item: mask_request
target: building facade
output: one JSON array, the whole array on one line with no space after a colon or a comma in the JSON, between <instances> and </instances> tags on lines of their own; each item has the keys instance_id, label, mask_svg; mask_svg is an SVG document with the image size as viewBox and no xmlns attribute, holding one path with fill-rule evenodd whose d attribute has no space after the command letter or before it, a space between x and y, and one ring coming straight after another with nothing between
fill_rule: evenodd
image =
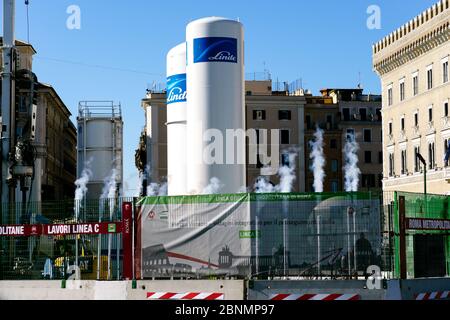
<instances>
[{"instance_id":1,"label":"building facade","mask_svg":"<svg viewBox=\"0 0 450 320\"><path fill-rule=\"evenodd\" d=\"M272 137L273 130L279 130L279 158L278 160L279 166L288 166L294 170L295 174L295 180L292 185L292 192L305 192L305 172L304 119L304 109L306 102L305 96L290 96L285 92L272 91L272 85L271 81L263 80L265 81L246 81L246 130L253 129L261 137L257 139L257 164L251 164L247 161L247 181L248 186L252 191L259 178L264 177L267 182L275 186L280 183L280 178L277 174L265 175L263 161L260 160L260 155L264 154L271 157L274 149L269 147L273 144ZM267 142L267 150L262 150L263 147L261 142ZM249 159L249 144L247 144L247 160ZM295 163L289 163L294 160L289 156L295 154Z\"/></svg>"},{"instance_id":2,"label":"building facade","mask_svg":"<svg viewBox=\"0 0 450 320\"><path fill-rule=\"evenodd\" d=\"M314 176L311 169L310 144L318 125L324 132L324 156L326 160L325 169L324 192L344 191L343 168L345 164L343 152L347 130L353 128L361 148L358 153L361 169L360 186L361 190L370 191L380 190L378 179L382 171L382 166L378 156L382 149L381 140L381 119L373 116L381 107L380 97L363 95L361 89L343 89L338 97L336 89L326 89L321 96L315 96L302 90L291 91L273 91L272 80L246 80L246 129L254 129L270 147L271 142L271 130L279 129L279 165L289 165L295 171L295 180L292 186L292 192L314 192L313 184ZM140 171L143 171L142 159L146 158L149 171L149 182L165 182L167 174L167 141L166 114L166 96L164 91L149 92L141 104L146 116L146 123L137 156L137 165ZM256 163L250 163L249 153L250 149L249 139L247 145L247 186L252 191L259 178L264 177L266 181L274 186L280 184L280 178L276 173L266 177L263 163L260 159L260 153L271 157L271 149L260 151L261 140L257 139L258 157ZM341 112L346 108L356 109L367 116L358 119L344 119ZM357 92L357 97L350 101L344 95L348 92ZM295 164L289 163L291 154L295 154ZM368 150L371 154L364 162ZM370 129L369 135L364 129ZM363 139L366 132L366 140Z\"/></svg>"},{"instance_id":3,"label":"building facade","mask_svg":"<svg viewBox=\"0 0 450 320\"><path fill-rule=\"evenodd\" d=\"M382 115L383 121L383 189L389 191L424 192L424 167L417 155L420 154L426 162L427 192L439 194L450 194L450 169L448 165L448 156L450 133L450 118L448 105L450 96L449 70L448 66L450 53L450 0L442 0L373 45L373 68L381 78L383 101Z\"/></svg>"},{"instance_id":4,"label":"building facade","mask_svg":"<svg viewBox=\"0 0 450 320\"><path fill-rule=\"evenodd\" d=\"M382 186L383 158L382 154L381 109L381 95L363 94L363 89L358 88L352 89L325 89L321 90L322 95L331 97L334 103L338 104L339 110L337 121L339 132L341 132L341 138L342 148L344 148L348 135L353 135L359 146L357 153L359 161L358 166L361 171L360 182L360 191L366 191L381 190ZM345 162L345 153L343 157Z\"/></svg>"},{"instance_id":5,"label":"building facade","mask_svg":"<svg viewBox=\"0 0 450 320\"><path fill-rule=\"evenodd\" d=\"M328 96L321 96L315 97L311 95L306 95L305 116L304 131L305 129L305 138L306 188L305 192L315 192L314 185L314 176L312 168L312 160L310 156L312 150L311 143L314 139L314 135L319 127L323 132L323 137L324 141L323 148L325 163L324 171L326 175L323 184L324 191L329 192L337 192L343 190L342 168L343 164L342 152L343 146L341 138L342 134L338 127L338 114L339 106Z\"/></svg>"},{"instance_id":6,"label":"building facade","mask_svg":"<svg viewBox=\"0 0 450 320\"><path fill-rule=\"evenodd\" d=\"M66 200L73 199L75 194L76 166L76 150L77 142L76 129L70 118L71 114L60 97L52 86L45 84L40 84L38 91L39 100L37 121L42 121L40 126L37 127L39 131L36 142L38 151L37 156L41 161L41 168L36 170L35 180L40 173L41 195L35 194L36 200L41 196L41 201L45 201Z\"/></svg>"}]
</instances>

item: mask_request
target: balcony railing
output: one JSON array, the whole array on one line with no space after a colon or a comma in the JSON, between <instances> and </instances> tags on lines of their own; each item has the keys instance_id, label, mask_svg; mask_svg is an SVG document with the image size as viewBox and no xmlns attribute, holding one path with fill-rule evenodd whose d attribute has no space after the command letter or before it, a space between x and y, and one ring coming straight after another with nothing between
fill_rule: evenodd
<instances>
[{"instance_id":1,"label":"balcony railing","mask_svg":"<svg viewBox=\"0 0 450 320\"><path fill-rule=\"evenodd\" d=\"M392 134L389 134L387 137L387 139L388 145L392 145L395 144L394 137Z\"/></svg>"},{"instance_id":2,"label":"balcony railing","mask_svg":"<svg viewBox=\"0 0 450 320\"><path fill-rule=\"evenodd\" d=\"M420 138L421 136L420 130L419 126L413 126L412 129L412 138Z\"/></svg>"},{"instance_id":3,"label":"balcony railing","mask_svg":"<svg viewBox=\"0 0 450 320\"><path fill-rule=\"evenodd\" d=\"M405 130L401 130L400 133L399 138L399 142L403 142L407 141L407 136Z\"/></svg>"},{"instance_id":4,"label":"balcony railing","mask_svg":"<svg viewBox=\"0 0 450 320\"><path fill-rule=\"evenodd\" d=\"M444 169L445 180L446 179L449 183L450 181L450 166L446 166Z\"/></svg>"},{"instance_id":5,"label":"balcony railing","mask_svg":"<svg viewBox=\"0 0 450 320\"><path fill-rule=\"evenodd\" d=\"M442 119L442 130L445 130L450 129L450 116L444 116Z\"/></svg>"},{"instance_id":6,"label":"balcony railing","mask_svg":"<svg viewBox=\"0 0 450 320\"><path fill-rule=\"evenodd\" d=\"M436 130L434 126L434 121L429 121L431 122L428 122L427 130L427 134L429 135L431 134L435 134L436 132Z\"/></svg>"}]
</instances>

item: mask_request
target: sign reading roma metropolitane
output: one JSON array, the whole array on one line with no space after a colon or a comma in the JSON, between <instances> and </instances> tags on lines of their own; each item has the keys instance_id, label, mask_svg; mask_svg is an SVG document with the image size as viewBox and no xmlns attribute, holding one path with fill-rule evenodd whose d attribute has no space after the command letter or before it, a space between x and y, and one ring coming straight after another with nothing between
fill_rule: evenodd
<instances>
[{"instance_id":1,"label":"sign reading roma metropolitane","mask_svg":"<svg viewBox=\"0 0 450 320\"><path fill-rule=\"evenodd\" d=\"M450 220L442 219L433 219L411 218L407 218L406 221L406 227L407 229L416 230L450 230Z\"/></svg>"}]
</instances>

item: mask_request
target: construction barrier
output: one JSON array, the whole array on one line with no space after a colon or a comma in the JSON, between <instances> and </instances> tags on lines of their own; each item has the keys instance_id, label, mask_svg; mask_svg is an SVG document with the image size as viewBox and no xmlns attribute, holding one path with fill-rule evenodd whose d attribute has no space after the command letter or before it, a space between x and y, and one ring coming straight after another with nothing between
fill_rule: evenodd
<instances>
[{"instance_id":1,"label":"construction barrier","mask_svg":"<svg viewBox=\"0 0 450 320\"><path fill-rule=\"evenodd\" d=\"M441 292L435 292L421 293L417 295L416 296L415 300L433 300L446 299L450 299L450 291L445 291Z\"/></svg>"},{"instance_id":2,"label":"construction barrier","mask_svg":"<svg viewBox=\"0 0 450 320\"><path fill-rule=\"evenodd\" d=\"M276 294L271 296L268 300L277 301L305 301L309 300L314 301L349 301L360 300L360 296L357 294L348 294L330 293L325 294Z\"/></svg>"},{"instance_id":3,"label":"construction barrier","mask_svg":"<svg viewBox=\"0 0 450 320\"><path fill-rule=\"evenodd\" d=\"M218 293L196 292L182 293L162 292L147 292L147 299L152 300L224 300L224 293Z\"/></svg>"},{"instance_id":4,"label":"construction barrier","mask_svg":"<svg viewBox=\"0 0 450 320\"><path fill-rule=\"evenodd\" d=\"M388 244L383 242L381 198L368 193L296 194L277 194L273 193L175 197L149 197L141 200L137 224L139 256L136 261L137 277L143 279L229 277L248 278L290 276L295 276L307 279L313 277L352 277L358 274L363 276L370 265L376 265L383 269L390 269L390 265L384 265L382 256Z\"/></svg>"},{"instance_id":5,"label":"construction barrier","mask_svg":"<svg viewBox=\"0 0 450 320\"><path fill-rule=\"evenodd\" d=\"M62 281L49 280L45 281L0 281L0 300L149 300L179 300L183 301L194 300L243 300L258 301L294 300L299 302L311 300L340 301L365 300L413 300L450 299L449 290L440 290L440 288L447 287L450 279L427 279L409 280L401 285L403 293L397 296L395 292L388 292L395 287L390 284L399 280L387 280L386 289L371 290L364 287L363 281L348 280L306 281L257 281L253 284L242 280L183 280L131 281L103 281L67 280L63 289ZM421 291L420 288L428 288L433 291ZM175 293L174 288L178 289Z\"/></svg>"}]
</instances>

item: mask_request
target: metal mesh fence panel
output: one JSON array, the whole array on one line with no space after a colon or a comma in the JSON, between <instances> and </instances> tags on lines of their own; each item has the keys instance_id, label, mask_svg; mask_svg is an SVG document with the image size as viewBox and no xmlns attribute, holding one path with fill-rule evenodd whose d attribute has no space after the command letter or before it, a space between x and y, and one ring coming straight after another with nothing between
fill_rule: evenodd
<instances>
[{"instance_id":1,"label":"metal mesh fence panel","mask_svg":"<svg viewBox=\"0 0 450 320\"><path fill-rule=\"evenodd\" d=\"M79 274L79 278L83 280L116 280L121 279L122 261L122 244L120 230L116 230L122 218L121 207L123 202L134 200L129 198L112 199L48 202L37 203L37 202L6 204L1 205L0 242L0 279L8 279L12 280L63 279Z\"/></svg>"},{"instance_id":2,"label":"metal mesh fence panel","mask_svg":"<svg viewBox=\"0 0 450 320\"><path fill-rule=\"evenodd\" d=\"M349 278L364 277L369 266L378 266L385 277L392 277L392 227L389 214L392 209L391 199L384 199L382 194L366 193L318 194L255 194L179 197L151 197L141 200L142 252L142 278L194 278L217 277L262 278L284 277L304 279L325 278Z\"/></svg>"}]
</instances>

